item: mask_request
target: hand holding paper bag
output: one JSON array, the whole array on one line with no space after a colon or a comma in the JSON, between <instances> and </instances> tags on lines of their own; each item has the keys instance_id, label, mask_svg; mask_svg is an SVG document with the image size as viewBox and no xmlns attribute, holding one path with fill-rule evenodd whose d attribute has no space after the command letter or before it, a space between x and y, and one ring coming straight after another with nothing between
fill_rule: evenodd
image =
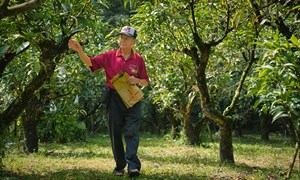
<instances>
[{"instance_id":1,"label":"hand holding paper bag","mask_svg":"<svg viewBox=\"0 0 300 180\"><path fill-rule=\"evenodd\" d=\"M131 85L128 83L129 75L127 72L124 72L120 73L115 76L110 80L117 92L120 96L127 108L131 107L142 99L143 99L144 95L144 94L140 88L136 85Z\"/></svg>"}]
</instances>

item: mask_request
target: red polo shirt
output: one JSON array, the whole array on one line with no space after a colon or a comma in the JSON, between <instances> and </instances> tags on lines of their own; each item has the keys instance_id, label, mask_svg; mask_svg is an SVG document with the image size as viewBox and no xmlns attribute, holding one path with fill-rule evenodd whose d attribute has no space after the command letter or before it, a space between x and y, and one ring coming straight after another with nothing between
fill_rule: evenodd
<instances>
[{"instance_id":1,"label":"red polo shirt","mask_svg":"<svg viewBox=\"0 0 300 180\"><path fill-rule=\"evenodd\" d=\"M125 60L121 52L121 48L117 50L112 50L101 54L95 57L91 57L90 59L92 64L92 66L90 67L93 72L99 69L104 69L106 74L106 84L108 88L113 89L115 89L114 88L110 81L114 76L122 72L126 71L129 75L134 76L140 79L144 79L149 82L149 77L148 77L146 69L144 60L142 56L132 50L131 55Z\"/></svg>"}]
</instances>

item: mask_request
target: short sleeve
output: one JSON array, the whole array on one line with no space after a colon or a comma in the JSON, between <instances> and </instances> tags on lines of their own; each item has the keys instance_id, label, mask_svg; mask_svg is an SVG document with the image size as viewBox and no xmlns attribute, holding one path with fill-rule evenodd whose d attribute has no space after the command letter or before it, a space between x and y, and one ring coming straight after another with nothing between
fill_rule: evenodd
<instances>
[{"instance_id":1,"label":"short sleeve","mask_svg":"<svg viewBox=\"0 0 300 180\"><path fill-rule=\"evenodd\" d=\"M91 71L95 72L96 71L100 69L104 68L106 56L104 52L103 54L101 54L95 57L90 57L90 60L92 64L92 66L90 66Z\"/></svg>"}]
</instances>

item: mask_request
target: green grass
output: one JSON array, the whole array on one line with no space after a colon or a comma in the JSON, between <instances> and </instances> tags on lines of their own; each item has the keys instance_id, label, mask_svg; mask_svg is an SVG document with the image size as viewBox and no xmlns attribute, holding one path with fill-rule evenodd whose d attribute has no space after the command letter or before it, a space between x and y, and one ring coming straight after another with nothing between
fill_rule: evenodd
<instances>
[{"instance_id":1,"label":"green grass","mask_svg":"<svg viewBox=\"0 0 300 180\"><path fill-rule=\"evenodd\" d=\"M161 138L148 135L142 135L139 150L139 156L142 162L142 167L141 176L137 179L242 179L283 179L288 169L294 149L288 145L286 140L279 137L272 137L273 140L269 143L263 143L257 136L247 136L241 139L233 138L235 162L236 161L234 165L222 164L219 161L219 142L205 142L205 148L202 146L198 147L183 145L182 143L171 140L168 136ZM121 178L113 176L112 171L115 165L113 159L110 146L109 137L105 136L100 136L90 139L86 142L71 143L65 144L40 144L39 153L28 155L22 152L22 147L10 147L4 160L5 169L0 175L0 179L128 179L127 175ZM298 159L292 175L292 179L300 179L299 161Z\"/></svg>"}]
</instances>

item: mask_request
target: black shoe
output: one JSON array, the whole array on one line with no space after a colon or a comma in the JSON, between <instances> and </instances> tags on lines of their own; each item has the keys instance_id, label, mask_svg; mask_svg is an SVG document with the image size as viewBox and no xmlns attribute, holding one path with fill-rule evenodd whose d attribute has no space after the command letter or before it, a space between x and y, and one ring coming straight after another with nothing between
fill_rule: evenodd
<instances>
[{"instance_id":1,"label":"black shoe","mask_svg":"<svg viewBox=\"0 0 300 180\"><path fill-rule=\"evenodd\" d=\"M123 176L124 174L124 169L118 170L115 168L113 172L115 176Z\"/></svg>"},{"instance_id":2,"label":"black shoe","mask_svg":"<svg viewBox=\"0 0 300 180\"><path fill-rule=\"evenodd\" d=\"M129 171L129 177L131 178L136 177L140 175L140 171L137 169L133 169Z\"/></svg>"}]
</instances>

